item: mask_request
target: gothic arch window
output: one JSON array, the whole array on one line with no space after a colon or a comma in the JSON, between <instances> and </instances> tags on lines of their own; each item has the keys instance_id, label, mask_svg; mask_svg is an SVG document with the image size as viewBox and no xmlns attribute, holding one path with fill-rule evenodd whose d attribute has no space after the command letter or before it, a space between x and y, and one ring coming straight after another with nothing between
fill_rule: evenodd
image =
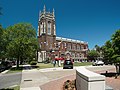
<instances>
[{"instance_id":1,"label":"gothic arch window","mask_svg":"<svg viewBox=\"0 0 120 90\"><path fill-rule=\"evenodd\" d=\"M78 44L77 46L77 50L80 50L80 46Z\"/></svg>"},{"instance_id":2,"label":"gothic arch window","mask_svg":"<svg viewBox=\"0 0 120 90\"><path fill-rule=\"evenodd\" d=\"M75 50L76 50L76 44L71 45L73 46L72 49Z\"/></svg>"},{"instance_id":3,"label":"gothic arch window","mask_svg":"<svg viewBox=\"0 0 120 90\"><path fill-rule=\"evenodd\" d=\"M79 53L78 52L76 56L79 57L80 57Z\"/></svg>"},{"instance_id":4,"label":"gothic arch window","mask_svg":"<svg viewBox=\"0 0 120 90\"><path fill-rule=\"evenodd\" d=\"M80 52L80 59L82 57Z\"/></svg>"},{"instance_id":5,"label":"gothic arch window","mask_svg":"<svg viewBox=\"0 0 120 90\"><path fill-rule=\"evenodd\" d=\"M44 21L44 33L46 33L46 23Z\"/></svg>"},{"instance_id":6,"label":"gothic arch window","mask_svg":"<svg viewBox=\"0 0 120 90\"><path fill-rule=\"evenodd\" d=\"M84 48L83 44L82 46L81 44L81 50L85 49Z\"/></svg>"},{"instance_id":7,"label":"gothic arch window","mask_svg":"<svg viewBox=\"0 0 120 90\"><path fill-rule=\"evenodd\" d=\"M43 23L41 21L40 26L40 31L41 29L40 36L43 32Z\"/></svg>"},{"instance_id":8,"label":"gothic arch window","mask_svg":"<svg viewBox=\"0 0 120 90\"><path fill-rule=\"evenodd\" d=\"M50 36L51 34L51 23L52 22L48 21L48 30L47 32Z\"/></svg>"},{"instance_id":9,"label":"gothic arch window","mask_svg":"<svg viewBox=\"0 0 120 90\"><path fill-rule=\"evenodd\" d=\"M41 43L39 43L39 47L41 48Z\"/></svg>"},{"instance_id":10,"label":"gothic arch window","mask_svg":"<svg viewBox=\"0 0 120 90\"><path fill-rule=\"evenodd\" d=\"M52 49L52 45L51 43L49 49Z\"/></svg>"},{"instance_id":11,"label":"gothic arch window","mask_svg":"<svg viewBox=\"0 0 120 90\"><path fill-rule=\"evenodd\" d=\"M55 24L53 25L54 29L54 35L56 35L56 29Z\"/></svg>"},{"instance_id":12,"label":"gothic arch window","mask_svg":"<svg viewBox=\"0 0 120 90\"><path fill-rule=\"evenodd\" d=\"M79 47L80 51L81 49L81 44Z\"/></svg>"},{"instance_id":13,"label":"gothic arch window","mask_svg":"<svg viewBox=\"0 0 120 90\"><path fill-rule=\"evenodd\" d=\"M71 43L68 43L68 50L71 50Z\"/></svg>"},{"instance_id":14,"label":"gothic arch window","mask_svg":"<svg viewBox=\"0 0 120 90\"><path fill-rule=\"evenodd\" d=\"M40 32L39 29L39 24L38 26L38 30L37 35L38 37L40 33L38 32Z\"/></svg>"}]
</instances>

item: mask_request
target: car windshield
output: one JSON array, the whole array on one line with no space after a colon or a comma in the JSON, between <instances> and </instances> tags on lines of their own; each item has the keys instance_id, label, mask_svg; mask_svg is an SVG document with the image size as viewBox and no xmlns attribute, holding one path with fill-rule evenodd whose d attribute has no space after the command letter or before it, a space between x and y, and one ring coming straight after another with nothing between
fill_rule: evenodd
<instances>
[{"instance_id":1,"label":"car windshield","mask_svg":"<svg viewBox=\"0 0 120 90\"><path fill-rule=\"evenodd\" d=\"M67 60L66 59L65 64L71 64L73 63L69 60Z\"/></svg>"}]
</instances>

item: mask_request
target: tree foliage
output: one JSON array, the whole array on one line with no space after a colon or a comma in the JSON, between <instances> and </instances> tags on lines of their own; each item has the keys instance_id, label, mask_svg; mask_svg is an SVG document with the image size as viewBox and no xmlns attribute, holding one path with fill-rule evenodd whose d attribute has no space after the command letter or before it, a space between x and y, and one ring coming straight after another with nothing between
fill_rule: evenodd
<instances>
[{"instance_id":1,"label":"tree foliage","mask_svg":"<svg viewBox=\"0 0 120 90\"><path fill-rule=\"evenodd\" d=\"M0 26L0 59L2 56L2 41L3 37L2 39L3 31L1 24Z\"/></svg>"},{"instance_id":2,"label":"tree foliage","mask_svg":"<svg viewBox=\"0 0 120 90\"><path fill-rule=\"evenodd\" d=\"M111 57L112 59L111 55L112 57L114 53L113 47L112 49L112 44L110 40L106 41L105 45L101 47L102 49L103 59L105 63L109 63L107 62L111 63L110 62L112 63L112 61Z\"/></svg>"},{"instance_id":3,"label":"tree foliage","mask_svg":"<svg viewBox=\"0 0 120 90\"><path fill-rule=\"evenodd\" d=\"M101 47L97 45L95 45L95 49L99 54L101 50Z\"/></svg>"},{"instance_id":4,"label":"tree foliage","mask_svg":"<svg viewBox=\"0 0 120 90\"><path fill-rule=\"evenodd\" d=\"M88 59L91 60L96 60L99 55L97 51L95 50L90 50L88 53Z\"/></svg>"},{"instance_id":5,"label":"tree foliage","mask_svg":"<svg viewBox=\"0 0 120 90\"><path fill-rule=\"evenodd\" d=\"M0 25L0 59L5 59L6 55L5 51L6 53L6 50L5 37L5 33L6 33L4 29L3 30L2 25Z\"/></svg>"},{"instance_id":6,"label":"tree foliage","mask_svg":"<svg viewBox=\"0 0 120 90\"><path fill-rule=\"evenodd\" d=\"M120 54L120 30L118 30L114 33L116 34L113 34L111 39L112 41L113 46L112 46L115 52L113 53L118 54Z\"/></svg>"},{"instance_id":7,"label":"tree foliage","mask_svg":"<svg viewBox=\"0 0 120 90\"><path fill-rule=\"evenodd\" d=\"M113 34L111 38L112 42L112 47L114 51L114 56L117 55L115 56L120 56L120 29L118 30ZM117 59L116 58L116 62L120 63Z\"/></svg>"},{"instance_id":8,"label":"tree foliage","mask_svg":"<svg viewBox=\"0 0 120 90\"><path fill-rule=\"evenodd\" d=\"M112 56L112 60L113 60L115 64L120 64L120 55L114 55Z\"/></svg>"},{"instance_id":9,"label":"tree foliage","mask_svg":"<svg viewBox=\"0 0 120 90\"><path fill-rule=\"evenodd\" d=\"M19 61L24 61L22 60L30 59L28 60L35 58L37 49L38 47L38 42L36 38L36 34L35 30L31 24L23 23L18 23L20 24L16 24L12 26L9 26L6 30L7 33L6 38L8 43L6 49L7 47L7 56L9 56L9 58L16 58L17 60L17 67L19 67Z\"/></svg>"},{"instance_id":10,"label":"tree foliage","mask_svg":"<svg viewBox=\"0 0 120 90\"><path fill-rule=\"evenodd\" d=\"M102 51L104 58L105 61L109 62L113 62L115 64L117 73L120 73L120 29L116 31L112 36L110 40L106 42L104 46L102 46Z\"/></svg>"}]
</instances>

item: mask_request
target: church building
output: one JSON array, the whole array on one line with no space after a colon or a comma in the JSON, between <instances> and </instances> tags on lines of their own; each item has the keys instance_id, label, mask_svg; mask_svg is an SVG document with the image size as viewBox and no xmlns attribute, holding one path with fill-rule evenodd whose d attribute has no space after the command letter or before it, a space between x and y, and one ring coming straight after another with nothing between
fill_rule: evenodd
<instances>
[{"instance_id":1,"label":"church building","mask_svg":"<svg viewBox=\"0 0 120 90\"><path fill-rule=\"evenodd\" d=\"M37 35L39 43L40 51L39 49L38 56L38 62L44 62L44 61L52 59L52 60L56 58L66 58L68 57L73 60L76 61L86 60L87 58L88 47L88 43L83 41L77 40L66 38L61 37L57 37L56 32L56 30L55 15L54 8L52 12L46 11L46 7L44 6L42 13L40 10L39 16L38 29Z\"/></svg>"}]
</instances>

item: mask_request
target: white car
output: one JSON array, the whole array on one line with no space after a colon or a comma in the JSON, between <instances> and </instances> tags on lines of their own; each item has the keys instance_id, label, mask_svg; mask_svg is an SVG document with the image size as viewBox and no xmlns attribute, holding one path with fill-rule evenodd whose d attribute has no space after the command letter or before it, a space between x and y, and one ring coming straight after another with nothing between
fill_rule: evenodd
<instances>
[{"instance_id":1,"label":"white car","mask_svg":"<svg viewBox=\"0 0 120 90\"><path fill-rule=\"evenodd\" d=\"M103 61L97 61L95 62L91 65L96 66L102 65L103 67L104 63Z\"/></svg>"}]
</instances>

